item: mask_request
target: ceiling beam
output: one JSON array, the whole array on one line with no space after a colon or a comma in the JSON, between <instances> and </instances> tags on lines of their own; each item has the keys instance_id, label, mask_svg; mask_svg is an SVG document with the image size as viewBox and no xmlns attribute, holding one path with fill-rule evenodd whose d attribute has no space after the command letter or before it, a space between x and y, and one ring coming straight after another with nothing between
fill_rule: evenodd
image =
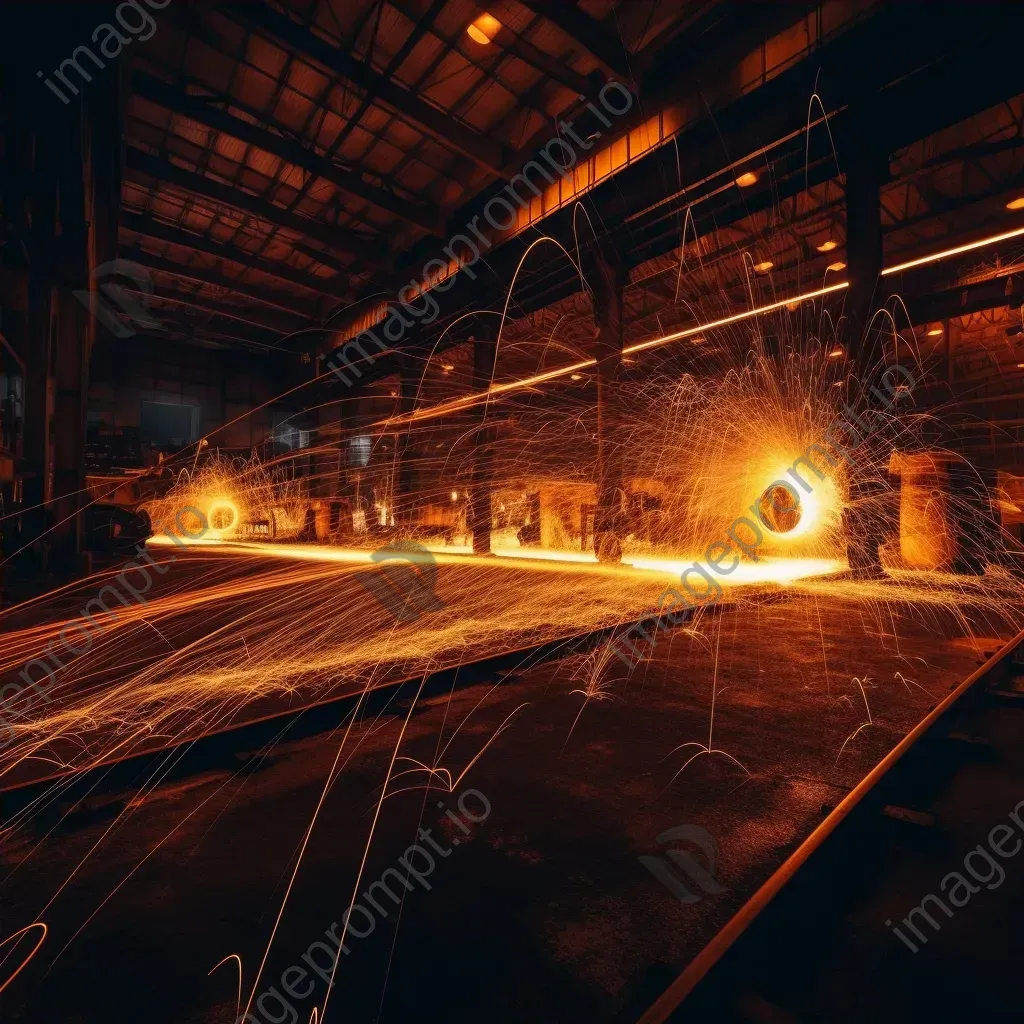
<instances>
[{"instance_id":1,"label":"ceiling beam","mask_svg":"<svg viewBox=\"0 0 1024 1024\"><path fill-rule=\"evenodd\" d=\"M627 52L624 43L599 22L582 11L570 0L519 0L523 5L556 26L585 49L604 66L608 72L625 81L632 79Z\"/></svg>"},{"instance_id":2,"label":"ceiling beam","mask_svg":"<svg viewBox=\"0 0 1024 1024\"><path fill-rule=\"evenodd\" d=\"M347 289L337 286L334 279L323 279L296 269L289 265L268 260L248 252L157 220L149 216L130 212L122 212L120 226L137 234L231 262L328 297L336 301L346 300L350 297ZM301 301L300 296L294 301Z\"/></svg>"},{"instance_id":3,"label":"ceiling beam","mask_svg":"<svg viewBox=\"0 0 1024 1024\"><path fill-rule=\"evenodd\" d=\"M243 308L233 308L220 305L214 300L204 296L172 288L156 287L147 298L148 303L168 302L177 305L185 306L198 311L242 325L256 338L263 337L266 343L270 344L295 330L300 330L302 326L295 326L289 331L279 326L265 323L253 318L263 316L259 311L250 311Z\"/></svg>"},{"instance_id":4,"label":"ceiling beam","mask_svg":"<svg viewBox=\"0 0 1024 1024\"><path fill-rule=\"evenodd\" d=\"M494 42L502 48L512 53L523 62L539 71L552 81L569 88L579 96L594 101L598 100L601 82L599 73L596 81L575 71L563 61L553 57L536 47L522 36L503 25L494 38Z\"/></svg>"},{"instance_id":5,"label":"ceiling beam","mask_svg":"<svg viewBox=\"0 0 1024 1024\"><path fill-rule=\"evenodd\" d=\"M249 28L273 39L294 54L306 59L311 58L326 68L343 76L360 89L375 94L377 100L392 108L399 116L454 151L466 156L492 173L498 175L507 158L506 147L499 142L458 121L448 113L426 102L413 92L341 49L334 43L312 32L289 17L264 5L232 3L228 8L231 18Z\"/></svg>"},{"instance_id":6,"label":"ceiling beam","mask_svg":"<svg viewBox=\"0 0 1024 1024\"><path fill-rule=\"evenodd\" d=\"M379 245L345 231L306 217L300 216L265 199L234 186L177 166L164 159L128 145L125 154L125 165L127 176L137 181L140 175L167 183L220 204L241 210L269 223L296 233L302 238L311 238L326 246L336 248L372 265L381 267L386 254ZM317 257L322 264L344 273L353 270L326 253L319 253Z\"/></svg>"},{"instance_id":7,"label":"ceiling beam","mask_svg":"<svg viewBox=\"0 0 1024 1024\"><path fill-rule=\"evenodd\" d=\"M316 319L316 310L302 312L297 306L302 301L293 296L284 296L225 276L214 268L182 264L147 251L136 246L121 246L119 250L121 255L142 265L147 268L185 280L217 286L254 301L271 307L306 322Z\"/></svg>"},{"instance_id":8,"label":"ceiling beam","mask_svg":"<svg viewBox=\"0 0 1024 1024\"><path fill-rule=\"evenodd\" d=\"M183 310L177 311L175 315L168 315L168 310L161 310L160 323L156 328L147 329L145 334L164 333L184 342L206 346L214 345L218 347L241 347L265 354L276 350L274 346L250 336L209 326L185 315Z\"/></svg>"},{"instance_id":9,"label":"ceiling beam","mask_svg":"<svg viewBox=\"0 0 1024 1024\"><path fill-rule=\"evenodd\" d=\"M917 326L954 317L958 317L1007 306L1018 307L1024 300L1024 280L1010 275L906 299L905 306L912 325Z\"/></svg>"},{"instance_id":10,"label":"ceiling beam","mask_svg":"<svg viewBox=\"0 0 1024 1024\"><path fill-rule=\"evenodd\" d=\"M443 232L440 211L432 205L404 199L385 189L366 182L359 173L339 166L329 159L283 135L230 114L216 104L237 102L231 98L195 95L137 70L132 77L133 93L164 109L180 113L207 127L254 146L310 173L430 234L440 236Z\"/></svg>"}]
</instances>

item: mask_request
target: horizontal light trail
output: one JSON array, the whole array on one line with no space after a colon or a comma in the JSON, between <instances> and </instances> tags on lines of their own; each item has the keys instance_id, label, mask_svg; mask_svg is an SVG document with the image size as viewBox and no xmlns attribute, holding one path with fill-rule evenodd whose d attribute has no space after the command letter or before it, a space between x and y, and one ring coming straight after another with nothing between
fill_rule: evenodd
<instances>
[{"instance_id":1,"label":"horizontal light trail","mask_svg":"<svg viewBox=\"0 0 1024 1024\"><path fill-rule=\"evenodd\" d=\"M932 263L986 246L1018 237L1024 236L1024 226L1010 231L988 237L902 263L881 271L881 276L887 276Z\"/></svg>"},{"instance_id":2,"label":"horizontal light trail","mask_svg":"<svg viewBox=\"0 0 1024 1024\"><path fill-rule=\"evenodd\" d=\"M571 571L582 569L589 572L620 573L624 571L665 574L676 577L695 560L685 558L627 557L617 564L600 563L591 552L496 547L491 556L476 556L469 545L423 545L427 550L439 557L440 564L453 565L473 564L482 568L505 568ZM373 550L326 545L294 544L273 544L230 540L212 541L204 540L187 544L206 549L214 547L226 554L251 554L284 559L373 565ZM843 569L845 564L837 560L808 558L762 558L760 562L740 565L724 584L777 583L786 584L801 579L828 574ZM147 545L166 546L172 542L158 535L148 540Z\"/></svg>"}]
</instances>

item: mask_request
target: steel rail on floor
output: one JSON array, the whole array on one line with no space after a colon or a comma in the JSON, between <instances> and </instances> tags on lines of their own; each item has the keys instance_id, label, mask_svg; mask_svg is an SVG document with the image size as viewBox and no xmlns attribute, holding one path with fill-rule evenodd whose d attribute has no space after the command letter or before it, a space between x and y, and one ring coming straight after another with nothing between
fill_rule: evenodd
<instances>
[{"instance_id":1,"label":"steel rail on floor","mask_svg":"<svg viewBox=\"0 0 1024 1024\"><path fill-rule=\"evenodd\" d=\"M939 703L842 800L730 920L643 1015L637 1024L662 1024L667 1021L796 1020L787 1012L749 992L757 949L785 941L780 923L791 936L799 925L799 901L830 900L835 896L820 883L829 878L827 864L856 833L900 801L897 790L913 788L913 773L935 775L942 756L935 758L936 746L951 739L946 725L990 693L999 693L1001 684L1008 683L1013 656L1024 641L1024 630L1002 646ZM1008 696L1019 696L1016 691L1003 690ZM775 920L765 922L774 911ZM807 891L795 892L802 884Z\"/></svg>"}]
</instances>

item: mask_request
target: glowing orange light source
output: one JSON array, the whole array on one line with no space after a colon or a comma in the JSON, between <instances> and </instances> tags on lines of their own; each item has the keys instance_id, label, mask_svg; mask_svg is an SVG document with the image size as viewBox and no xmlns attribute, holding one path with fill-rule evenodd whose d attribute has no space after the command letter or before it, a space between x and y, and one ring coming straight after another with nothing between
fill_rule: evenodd
<instances>
[{"instance_id":1,"label":"glowing orange light source","mask_svg":"<svg viewBox=\"0 0 1024 1024\"><path fill-rule=\"evenodd\" d=\"M1017 368L1022 369L1024 369L1024 363L1018 363L1017 366Z\"/></svg>"},{"instance_id":2,"label":"glowing orange light source","mask_svg":"<svg viewBox=\"0 0 1024 1024\"><path fill-rule=\"evenodd\" d=\"M1020 196L1012 200L1005 205L1008 210L1017 210L1024 209L1024 196Z\"/></svg>"},{"instance_id":3,"label":"glowing orange light source","mask_svg":"<svg viewBox=\"0 0 1024 1024\"><path fill-rule=\"evenodd\" d=\"M816 247L817 251L822 253L826 253L831 251L838 247L838 242L830 238L820 245Z\"/></svg>"},{"instance_id":4,"label":"glowing orange light source","mask_svg":"<svg viewBox=\"0 0 1024 1024\"><path fill-rule=\"evenodd\" d=\"M829 358L838 358L844 356L844 349L841 347L837 347L829 352Z\"/></svg>"},{"instance_id":5,"label":"glowing orange light source","mask_svg":"<svg viewBox=\"0 0 1024 1024\"><path fill-rule=\"evenodd\" d=\"M766 273L774 266L773 262L769 260L766 260L753 265L754 270L759 273Z\"/></svg>"},{"instance_id":6,"label":"glowing orange light source","mask_svg":"<svg viewBox=\"0 0 1024 1024\"><path fill-rule=\"evenodd\" d=\"M826 270L836 272L844 270L847 266L845 262L837 261L829 265Z\"/></svg>"},{"instance_id":7,"label":"glowing orange light source","mask_svg":"<svg viewBox=\"0 0 1024 1024\"><path fill-rule=\"evenodd\" d=\"M239 519L239 511L234 502L225 498L213 501L209 507L207 514L207 521L211 530L222 536L230 532L237 526Z\"/></svg>"},{"instance_id":8,"label":"glowing orange light source","mask_svg":"<svg viewBox=\"0 0 1024 1024\"><path fill-rule=\"evenodd\" d=\"M741 187L748 187L754 185L758 180L758 175L749 171L742 174L734 180L736 184Z\"/></svg>"},{"instance_id":9,"label":"glowing orange light source","mask_svg":"<svg viewBox=\"0 0 1024 1024\"><path fill-rule=\"evenodd\" d=\"M939 336L943 334L943 329L940 327L936 327L931 329L926 332L928 337L934 337Z\"/></svg>"},{"instance_id":10,"label":"glowing orange light source","mask_svg":"<svg viewBox=\"0 0 1024 1024\"><path fill-rule=\"evenodd\" d=\"M501 23L490 14L485 12L478 17L466 30L471 39L482 45L489 45L502 27Z\"/></svg>"},{"instance_id":11,"label":"glowing orange light source","mask_svg":"<svg viewBox=\"0 0 1024 1024\"><path fill-rule=\"evenodd\" d=\"M449 363L444 363L446 364L442 364L442 369L445 374L449 373L454 369L454 365Z\"/></svg>"},{"instance_id":12,"label":"glowing orange light source","mask_svg":"<svg viewBox=\"0 0 1024 1024\"><path fill-rule=\"evenodd\" d=\"M452 491L451 494L451 500L455 503L458 499L458 492L456 491Z\"/></svg>"},{"instance_id":13,"label":"glowing orange light source","mask_svg":"<svg viewBox=\"0 0 1024 1024\"><path fill-rule=\"evenodd\" d=\"M578 374L572 374L570 379L573 381L578 381L582 379L582 375Z\"/></svg>"}]
</instances>

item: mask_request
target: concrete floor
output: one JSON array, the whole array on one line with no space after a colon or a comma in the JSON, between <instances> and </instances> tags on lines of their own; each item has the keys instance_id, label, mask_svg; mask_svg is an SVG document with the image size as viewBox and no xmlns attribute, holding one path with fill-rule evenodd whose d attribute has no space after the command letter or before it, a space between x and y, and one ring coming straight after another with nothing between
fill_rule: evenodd
<instances>
[{"instance_id":1,"label":"concrete floor","mask_svg":"<svg viewBox=\"0 0 1024 1024\"><path fill-rule=\"evenodd\" d=\"M614 668L580 715L585 655L547 663L494 687L472 686L418 705L407 724L357 894L394 867L423 825L449 853L438 857L426 889L418 886L364 938L351 938L338 972L327 1020L569 1021L632 1022L833 805L949 688L973 670L1010 625L935 605L857 601L795 590L787 597L725 609L704 619L699 631L665 634L653 657L629 676ZM141 798L97 786L86 810L41 815L3 841L3 932L40 918L51 928L44 948L0 999L5 1022L228 1022L236 1018L237 969L233 961L206 975L233 952L243 960L243 1006L272 930L300 843L342 742L343 730L292 740L284 734L254 767L223 767L169 780ZM334 924L350 902L385 777L409 708L404 700L371 717L360 717L345 741L340 772L324 801L256 994L266 992ZM715 876L726 891L682 904L637 858L665 854L656 837L679 824L704 828L719 845ZM491 812L466 833L443 814L468 787L485 794ZM714 746L740 761L746 772L722 755L702 755L675 775L695 748L675 748L707 739L714 695ZM324 1000L324 983L305 997L288 999L302 1024ZM448 775L437 774L428 795L424 772L394 777L419 763L463 776L448 795ZM292 1020L291 1011L270 995L253 1020ZM96 844L100 844L45 912L39 910ZM873 721L840 750L867 717L865 699Z\"/></svg>"}]
</instances>

